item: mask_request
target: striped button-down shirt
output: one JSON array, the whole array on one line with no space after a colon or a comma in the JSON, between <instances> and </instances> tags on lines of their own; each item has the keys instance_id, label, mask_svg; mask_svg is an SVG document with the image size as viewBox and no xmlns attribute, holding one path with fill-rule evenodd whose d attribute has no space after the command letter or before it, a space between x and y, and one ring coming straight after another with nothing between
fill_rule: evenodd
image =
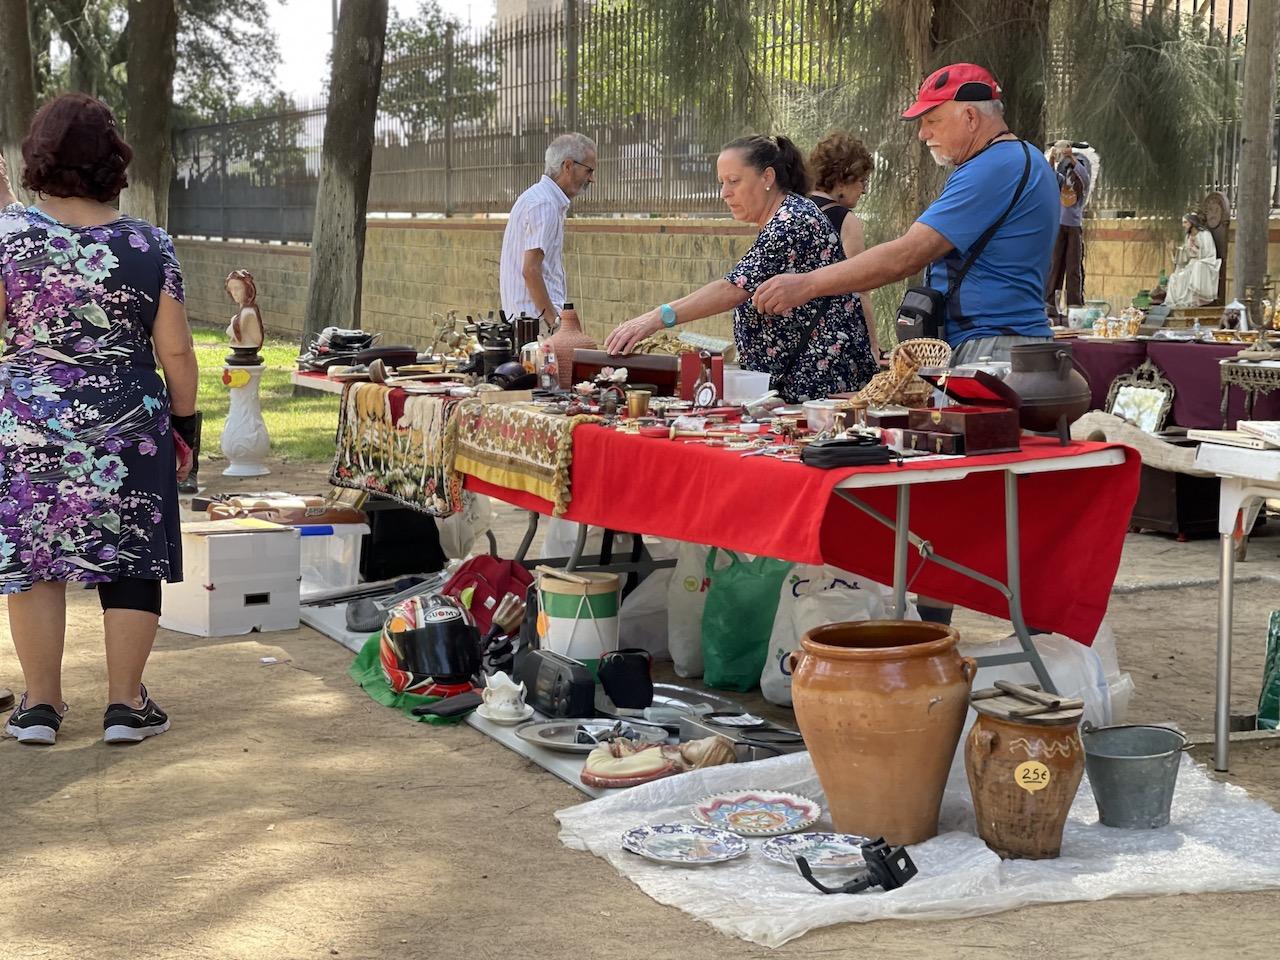
<instances>
[{"instance_id":1,"label":"striped button-down shirt","mask_svg":"<svg viewBox=\"0 0 1280 960\"><path fill-rule=\"evenodd\" d=\"M564 219L571 201L553 180L545 176L520 195L513 206L504 234L500 266L500 288L502 308L510 318L524 313L535 317L540 311L527 288L522 271L524 253L531 249L541 249L543 254L542 276L553 307L559 313L566 300L566 284L563 260Z\"/></svg>"}]
</instances>

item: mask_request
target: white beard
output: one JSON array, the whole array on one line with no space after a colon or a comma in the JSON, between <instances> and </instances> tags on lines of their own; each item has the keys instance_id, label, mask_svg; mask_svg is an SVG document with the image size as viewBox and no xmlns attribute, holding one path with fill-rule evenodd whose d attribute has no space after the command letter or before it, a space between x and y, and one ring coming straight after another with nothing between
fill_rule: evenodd
<instances>
[{"instance_id":1,"label":"white beard","mask_svg":"<svg viewBox=\"0 0 1280 960\"><path fill-rule=\"evenodd\" d=\"M944 168L954 166L954 161L950 158L941 153L938 149L930 148L930 153L935 163L940 167Z\"/></svg>"}]
</instances>

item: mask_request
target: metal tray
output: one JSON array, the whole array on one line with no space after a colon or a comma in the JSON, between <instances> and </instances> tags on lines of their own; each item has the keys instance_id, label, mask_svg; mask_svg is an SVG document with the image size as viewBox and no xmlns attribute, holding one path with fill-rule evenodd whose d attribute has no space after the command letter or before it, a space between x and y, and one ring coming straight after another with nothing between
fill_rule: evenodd
<instances>
[{"instance_id":1,"label":"metal tray","mask_svg":"<svg viewBox=\"0 0 1280 960\"><path fill-rule=\"evenodd\" d=\"M569 718L529 723L517 728L515 732L519 738L533 745L556 751L585 754L591 752L599 743L577 743L577 733L580 725L594 732L604 733L617 724L619 720L600 718ZM635 734L635 739L653 743L667 743L668 731L663 727L629 718L621 718L622 722Z\"/></svg>"},{"instance_id":2,"label":"metal tray","mask_svg":"<svg viewBox=\"0 0 1280 960\"><path fill-rule=\"evenodd\" d=\"M727 697L711 692L665 683L655 683L652 707L673 709L685 715L702 716L712 712L739 714L747 712L741 704ZM657 724L674 734L679 733L679 720L646 720L643 710L617 708L605 693L602 686L597 686L595 708L604 717Z\"/></svg>"}]
</instances>

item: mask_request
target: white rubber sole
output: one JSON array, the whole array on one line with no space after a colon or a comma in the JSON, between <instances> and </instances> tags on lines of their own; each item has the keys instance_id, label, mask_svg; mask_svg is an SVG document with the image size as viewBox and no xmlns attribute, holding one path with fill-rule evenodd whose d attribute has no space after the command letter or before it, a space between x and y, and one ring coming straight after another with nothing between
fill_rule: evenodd
<instances>
[{"instance_id":1,"label":"white rubber sole","mask_svg":"<svg viewBox=\"0 0 1280 960\"><path fill-rule=\"evenodd\" d=\"M107 743L130 743L139 742L147 738L164 733L170 728L170 721L166 720L160 727L153 727L137 728L125 725L114 725L105 729L103 739Z\"/></svg>"},{"instance_id":2,"label":"white rubber sole","mask_svg":"<svg viewBox=\"0 0 1280 960\"><path fill-rule=\"evenodd\" d=\"M57 731L52 727L40 725L25 727L19 727L6 723L5 732L21 743L35 745L55 745Z\"/></svg>"}]
</instances>

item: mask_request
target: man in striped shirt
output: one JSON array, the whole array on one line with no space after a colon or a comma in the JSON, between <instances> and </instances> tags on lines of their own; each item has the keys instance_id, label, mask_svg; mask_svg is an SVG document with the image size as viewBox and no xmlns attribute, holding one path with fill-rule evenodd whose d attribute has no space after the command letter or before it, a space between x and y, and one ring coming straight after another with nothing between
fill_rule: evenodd
<instances>
[{"instance_id":1,"label":"man in striped shirt","mask_svg":"<svg viewBox=\"0 0 1280 960\"><path fill-rule=\"evenodd\" d=\"M597 159L596 145L582 133L568 133L555 138L546 150L544 176L519 196L512 208L504 235L500 266L500 287L502 307L508 317L523 314L538 317L551 324L558 316L567 298L563 254L564 221L570 201L592 182Z\"/></svg>"}]
</instances>

